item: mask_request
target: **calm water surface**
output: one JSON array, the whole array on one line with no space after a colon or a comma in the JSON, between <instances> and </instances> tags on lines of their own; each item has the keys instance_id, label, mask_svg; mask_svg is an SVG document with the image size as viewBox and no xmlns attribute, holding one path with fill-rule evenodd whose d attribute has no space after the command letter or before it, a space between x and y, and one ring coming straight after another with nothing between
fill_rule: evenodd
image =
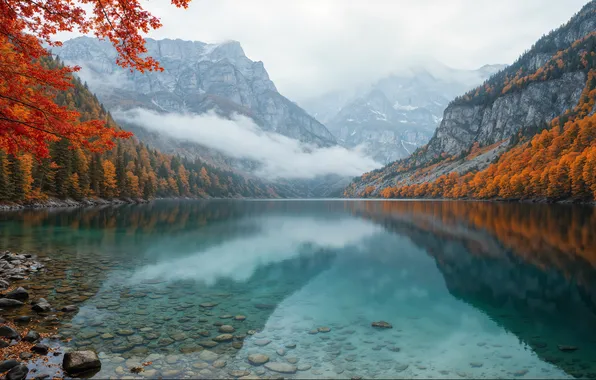
<instances>
[{"instance_id":1,"label":"calm water surface","mask_svg":"<svg viewBox=\"0 0 596 380\"><path fill-rule=\"evenodd\" d=\"M535 378L596 377L596 210L590 207L450 202L333 201L159 201L152 204L89 209L25 211L0 214L0 249L33 252L43 259L48 258L48 271L23 282L38 297L45 297L56 307L76 303L81 309L73 315L60 313L36 317L40 329L73 338L61 346L98 351L102 360L102 369L96 377L127 377L201 378L281 375L271 367L251 365L246 358L253 353L266 354L271 362L285 363L286 378L431 378L491 378L506 377ZM233 326L233 341L215 342L220 324ZM392 323L393 329L377 330L370 323L381 320ZM130 368L152 361L139 376L130 373ZM560 351L559 345L574 346L576 351ZM42 373L55 374L57 370L45 368Z\"/></svg>"}]
</instances>

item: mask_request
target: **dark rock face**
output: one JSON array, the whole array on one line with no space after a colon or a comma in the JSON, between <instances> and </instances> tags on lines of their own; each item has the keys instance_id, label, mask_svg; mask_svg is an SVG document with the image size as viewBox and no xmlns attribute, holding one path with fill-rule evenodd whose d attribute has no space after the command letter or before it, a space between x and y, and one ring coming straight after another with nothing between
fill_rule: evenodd
<instances>
[{"instance_id":1,"label":"dark rock face","mask_svg":"<svg viewBox=\"0 0 596 380\"><path fill-rule=\"evenodd\" d=\"M31 348L31 351L42 355L47 355L48 351L49 353L49 348L47 345L41 344L38 343Z\"/></svg>"},{"instance_id":2,"label":"dark rock face","mask_svg":"<svg viewBox=\"0 0 596 380\"><path fill-rule=\"evenodd\" d=\"M43 298L38 299L40 300L35 301L31 309L37 312L46 312L51 311L52 308L48 301Z\"/></svg>"},{"instance_id":3,"label":"dark rock face","mask_svg":"<svg viewBox=\"0 0 596 380\"><path fill-rule=\"evenodd\" d=\"M18 332L12 328L8 326L0 326L0 337L3 337L11 339L19 338L19 336L20 336Z\"/></svg>"},{"instance_id":4,"label":"dark rock face","mask_svg":"<svg viewBox=\"0 0 596 380\"><path fill-rule=\"evenodd\" d=\"M92 351L72 351L74 352L69 352L64 355L63 364L63 369L69 374L76 374L89 371L97 370L101 368L101 363L96 353Z\"/></svg>"},{"instance_id":5,"label":"dark rock face","mask_svg":"<svg viewBox=\"0 0 596 380\"><path fill-rule=\"evenodd\" d=\"M23 302L13 299L4 298L0 298L0 308L9 308L22 306L24 305Z\"/></svg>"},{"instance_id":6,"label":"dark rock face","mask_svg":"<svg viewBox=\"0 0 596 380\"><path fill-rule=\"evenodd\" d=\"M5 297L9 299L13 299L22 301L28 299L29 295L27 291L23 288L19 287L6 294Z\"/></svg>"},{"instance_id":7,"label":"dark rock face","mask_svg":"<svg viewBox=\"0 0 596 380\"><path fill-rule=\"evenodd\" d=\"M23 338L24 341L30 342L34 342L38 341L41 337L40 334L33 330L30 330Z\"/></svg>"},{"instance_id":8,"label":"dark rock face","mask_svg":"<svg viewBox=\"0 0 596 380\"><path fill-rule=\"evenodd\" d=\"M471 171L484 169L509 147L509 143L515 140L520 133L530 136L548 127L550 122L556 117L575 107L578 103L587 78L585 71L577 70L553 76L548 79L534 81L525 86L490 99L470 99L464 98L453 100L444 111L443 119L426 147L402 162L399 166L413 168L405 172L396 172L397 165L388 165L372 179L363 178L350 190L351 196L359 194L368 186L372 186L378 190L397 185L402 186L425 182L432 182L441 175L446 175L452 172L463 174ZM558 51L569 48L573 42L591 33L596 31L596 2L590 2L567 23L539 41L519 59L520 64L530 70L527 74L531 75L548 62ZM513 79L519 66L512 66L505 69L488 81L486 85L501 84L505 75ZM494 147L484 154L469 160L462 158L476 145L480 147ZM414 173L432 165L432 170L427 171L417 177ZM440 158L452 158L451 163Z\"/></svg>"},{"instance_id":9,"label":"dark rock face","mask_svg":"<svg viewBox=\"0 0 596 380\"><path fill-rule=\"evenodd\" d=\"M29 371L27 367L24 365L20 365L13 367L6 375L6 380L21 380L25 379Z\"/></svg>"},{"instance_id":10,"label":"dark rock face","mask_svg":"<svg viewBox=\"0 0 596 380\"><path fill-rule=\"evenodd\" d=\"M31 321L32 317L30 316L20 316L14 319L15 324L16 323L23 324L29 323Z\"/></svg>"},{"instance_id":11,"label":"dark rock face","mask_svg":"<svg viewBox=\"0 0 596 380\"><path fill-rule=\"evenodd\" d=\"M11 360L7 360L0 362L0 373L3 373L19 365L19 363L18 361L14 359L9 359Z\"/></svg>"}]
</instances>

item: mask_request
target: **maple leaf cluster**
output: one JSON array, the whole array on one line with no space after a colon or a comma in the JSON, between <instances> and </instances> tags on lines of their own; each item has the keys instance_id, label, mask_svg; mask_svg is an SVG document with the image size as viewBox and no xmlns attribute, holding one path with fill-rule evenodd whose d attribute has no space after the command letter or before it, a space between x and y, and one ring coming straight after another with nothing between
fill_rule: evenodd
<instances>
[{"instance_id":1,"label":"maple leaf cluster","mask_svg":"<svg viewBox=\"0 0 596 380\"><path fill-rule=\"evenodd\" d=\"M56 33L68 31L94 35L99 38L109 40L118 52L117 65L141 72L163 70L153 58L146 56L145 40L142 35L161 26L159 19L143 9L138 0L1 0L0 5L0 149L12 154L29 152L38 157L49 157L49 143L63 139L68 139L72 147L83 148L98 152L114 148L114 139L132 136L129 132L120 131L108 126L107 120L94 120L81 122L79 113L64 106L57 105L54 100L57 93L71 87L72 73L78 71L79 67L64 67L44 64L44 60L50 54L42 45L59 46L60 42L51 40ZM171 0L172 5L187 9L190 0Z\"/></svg>"}]
</instances>

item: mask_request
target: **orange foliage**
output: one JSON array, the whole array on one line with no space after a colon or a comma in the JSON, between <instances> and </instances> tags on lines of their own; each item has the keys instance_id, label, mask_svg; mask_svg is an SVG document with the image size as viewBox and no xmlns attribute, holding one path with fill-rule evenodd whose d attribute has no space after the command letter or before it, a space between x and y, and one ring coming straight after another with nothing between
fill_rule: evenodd
<instances>
[{"instance_id":1,"label":"orange foliage","mask_svg":"<svg viewBox=\"0 0 596 380\"><path fill-rule=\"evenodd\" d=\"M21 0L5 0L0 3L0 148L12 154L20 152L30 152L39 157L49 157L48 143L65 138L69 140L72 146L84 147L93 151L102 151L114 147L114 139L128 137L129 133L107 127L104 120L79 121L79 113L54 103L56 94L71 87L71 74L79 68L43 65L49 54L43 47L42 42L52 46L61 44L51 40L58 32L73 31L92 33L98 37L110 40L119 53L117 62L120 66L138 70L160 70L158 63L151 58L142 56L147 51L141 34L160 27L159 19L142 8L139 0L49 0L41 2ZM175 6L186 8L190 0L171 0Z\"/></svg>"},{"instance_id":2,"label":"orange foliage","mask_svg":"<svg viewBox=\"0 0 596 380\"><path fill-rule=\"evenodd\" d=\"M569 120L561 127L560 118L556 118L551 122L552 127L535 136L528 142L517 146L504 153L496 163L481 171L462 176L454 172L440 177L433 182L381 189L380 195L385 198L403 197L458 198L474 198L487 199L492 198L511 199L542 198L556 200L571 198L582 200L596 200L596 114L590 114L594 106L596 98L596 70L589 71L587 83L578 104L572 112L566 112L565 117ZM477 155L491 147L481 148L475 144L470 155ZM428 172L433 166L420 171Z\"/></svg>"}]
</instances>

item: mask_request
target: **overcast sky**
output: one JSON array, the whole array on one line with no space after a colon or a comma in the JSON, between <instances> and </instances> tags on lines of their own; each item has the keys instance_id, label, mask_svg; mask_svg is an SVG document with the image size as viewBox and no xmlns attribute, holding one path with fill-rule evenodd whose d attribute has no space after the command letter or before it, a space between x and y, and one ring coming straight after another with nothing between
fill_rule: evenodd
<instances>
[{"instance_id":1,"label":"overcast sky","mask_svg":"<svg viewBox=\"0 0 596 380\"><path fill-rule=\"evenodd\" d=\"M147 8L162 19L163 27L149 36L157 38L176 38L214 42L231 39L240 41L249 59L262 61L280 91L291 99L299 101L329 90L361 83L368 83L413 61L428 56L453 67L473 69L488 63L510 63L543 34L565 22L585 4L587 0L194 0L188 10L179 10L169 5L169 1L149 2Z\"/></svg>"}]
</instances>

